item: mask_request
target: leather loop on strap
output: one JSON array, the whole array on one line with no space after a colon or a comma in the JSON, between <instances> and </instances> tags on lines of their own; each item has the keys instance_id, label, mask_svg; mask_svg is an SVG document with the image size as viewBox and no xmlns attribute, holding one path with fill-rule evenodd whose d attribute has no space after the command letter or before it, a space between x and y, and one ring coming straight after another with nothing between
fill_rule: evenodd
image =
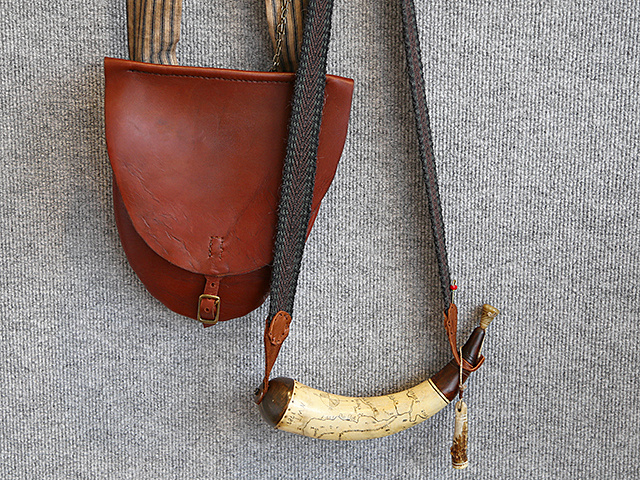
<instances>
[{"instance_id":1,"label":"leather loop on strap","mask_svg":"<svg viewBox=\"0 0 640 480\"><path fill-rule=\"evenodd\" d=\"M485 360L485 356L481 356L478 360L478 362L475 366L471 366L471 364L464 359L462 359L463 363L463 369L469 372L470 373L474 372L479 369L482 364L483 364Z\"/></svg>"},{"instance_id":2,"label":"leather loop on strap","mask_svg":"<svg viewBox=\"0 0 640 480\"><path fill-rule=\"evenodd\" d=\"M453 356L457 365L460 366L462 361L462 368L470 373L475 372L482 365L485 359L484 356L480 356L476 365L472 365L466 360L460 357L459 351L457 345L457 308L455 304L451 303L448 309L444 313L444 325L447 335Z\"/></svg>"},{"instance_id":3,"label":"leather loop on strap","mask_svg":"<svg viewBox=\"0 0 640 480\"><path fill-rule=\"evenodd\" d=\"M289 334L289 329L292 318L290 314L280 310L271 320L267 319L264 335L265 359L265 374L262 386L256 393L256 404L261 402L268 389L269 380L270 374L279 353L282 344Z\"/></svg>"}]
</instances>

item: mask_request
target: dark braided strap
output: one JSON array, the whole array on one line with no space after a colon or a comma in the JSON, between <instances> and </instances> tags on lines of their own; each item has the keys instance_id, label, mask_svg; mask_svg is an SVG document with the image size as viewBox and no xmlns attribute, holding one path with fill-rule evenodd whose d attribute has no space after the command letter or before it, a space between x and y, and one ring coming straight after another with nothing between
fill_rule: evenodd
<instances>
[{"instance_id":1,"label":"dark braided strap","mask_svg":"<svg viewBox=\"0 0 640 480\"><path fill-rule=\"evenodd\" d=\"M327 53L330 34L333 0L309 0L303 33L299 65L295 80L286 156L284 164L272 274L269 315L267 319L264 338L265 346L265 375L262 388L257 391L257 403L261 402L267 390L269 376L282 344L288 333L309 221L315 180L316 164L325 88Z\"/></svg>"},{"instance_id":2,"label":"dark braided strap","mask_svg":"<svg viewBox=\"0 0 640 480\"><path fill-rule=\"evenodd\" d=\"M430 215L435 248L438 264L445 310L449 308L452 298L450 287L451 283L451 277L447 259L444 225L442 215L439 193L436 167L434 159L430 125L425 92L425 86L415 10L413 0L402 0L402 11L404 38L408 71L416 122L420 155L422 161L424 178L427 192Z\"/></svg>"},{"instance_id":3,"label":"dark braided strap","mask_svg":"<svg viewBox=\"0 0 640 480\"><path fill-rule=\"evenodd\" d=\"M295 81L286 157L285 158L278 216L277 234L275 241L270 303L270 317L274 316L280 311L292 313L296 288L311 211L321 119L324 100L327 52L331 26L332 0L310 0L304 30L300 62Z\"/></svg>"}]
</instances>

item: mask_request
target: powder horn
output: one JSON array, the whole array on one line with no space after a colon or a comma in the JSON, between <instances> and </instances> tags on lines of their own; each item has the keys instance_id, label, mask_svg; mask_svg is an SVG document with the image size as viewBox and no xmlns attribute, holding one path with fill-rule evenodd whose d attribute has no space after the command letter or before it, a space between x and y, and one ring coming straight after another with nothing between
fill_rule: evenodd
<instances>
[{"instance_id":1,"label":"powder horn","mask_svg":"<svg viewBox=\"0 0 640 480\"><path fill-rule=\"evenodd\" d=\"M320 439L335 440L362 440L382 437L396 433L418 424L429 418L449 404L459 391L460 368L453 358L444 368L427 380L413 387L397 393L374 397L351 397L336 395L311 388L292 379L281 377L270 380L267 392L258 407L263 417L270 425L280 430ZM462 349L462 356L471 365L478 365L486 328L499 312L492 306L485 304L482 310L480 325L475 329ZM463 368L462 379L463 383L468 378L470 371Z\"/></svg>"}]
</instances>

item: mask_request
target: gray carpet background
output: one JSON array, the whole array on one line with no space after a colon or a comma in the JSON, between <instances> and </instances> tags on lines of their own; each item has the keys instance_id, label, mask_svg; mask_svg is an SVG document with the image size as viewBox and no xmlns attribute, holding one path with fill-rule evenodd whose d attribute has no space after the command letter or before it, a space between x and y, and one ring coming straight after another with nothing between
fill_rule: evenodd
<instances>
[{"instance_id":1,"label":"gray carpet background","mask_svg":"<svg viewBox=\"0 0 640 480\"><path fill-rule=\"evenodd\" d=\"M465 339L478 321L478 306L488 301L503 312L489 329L485 365L473 376L467 395L470 410L471 468L459 473L449 467L453 416L451 407L419 426L386 439L346 443L322 442L271 430L261 419L250 394L261 379L264 307L248 316L205 330L193 321L169 312L147 293L128 265L118 239L111 204L111 181L104 139L102 57L126 57L125 2L100 0L59 2L0 0L0 194L0 479L393 479L636 478L640 447L638 384L640 204L640 4L632 1L419 1L418 16L451 267L459 286L460 331ZM347 395L375 395L405 388L426 379L448 361L449 353L441 320L438 278L420 172L403 53L399 7L392 1L336 0L328 72L353 78L356 86L349 135L341 163L307 245L292 329L274 371L315 387ZM178 57L181 64L253 70L268 70L270 54L262 1L185 1Z\"/></svg>"}]
</instances>

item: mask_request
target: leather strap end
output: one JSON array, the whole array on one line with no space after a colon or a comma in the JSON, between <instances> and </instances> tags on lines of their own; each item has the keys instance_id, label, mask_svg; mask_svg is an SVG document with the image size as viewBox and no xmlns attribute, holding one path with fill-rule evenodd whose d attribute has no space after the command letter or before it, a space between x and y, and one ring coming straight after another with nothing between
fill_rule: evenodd
<instances>
[{"instance_id":1,"label":"leather strap end","mask_svg":"<svg viewBox=\"0 0 640 480\"><path fill-rule=\"evenodd\" d=\"M455 304L451 303L448 308L444 313L444 325L451 349L453 355L455 359L457 364L460 365L461 360L459 354L457 346L457 308Z\"/></svg>"},{"instance_id":2,"label":"leather strap end","mask_svg":"<svg viewBox=\"0 0 640 480\"><path fill-rule=\"evenodd\" d=\"M263 382L261 386L255 393L256 396L255 403L260 404L268 389L270 374L278 355L282 344L289 334L289 329L292 318L290 314L280 310L271 320L267 319L264 336L265 356L265 374Z\"/></svg>"},{"instance_id":3,"label":"leather strap end","mask_svg":"<svg viewBox=\"0 0 640 480\"><path fill-rule=\"evenodd\" d=\"M202 323L205 328L214 325L218 322L220 306L220 298L218 297L218 293L221 279L218 277L206 276L206 281L203 293L199 299L198 306L197 319Z\"/></svg>"},{"instance_id":4,"label":"leather strap end","mask_svg":"<svg viewBox=\"0 0 640 480\"><path fill-rule=\"evenodd\" d=\"M265 331L265 347L269 348L266 344L279 348L287 337L289 333L289 329L292 318L290 314L280 310L267 325Z\"/></svg>"}]
</instances>

